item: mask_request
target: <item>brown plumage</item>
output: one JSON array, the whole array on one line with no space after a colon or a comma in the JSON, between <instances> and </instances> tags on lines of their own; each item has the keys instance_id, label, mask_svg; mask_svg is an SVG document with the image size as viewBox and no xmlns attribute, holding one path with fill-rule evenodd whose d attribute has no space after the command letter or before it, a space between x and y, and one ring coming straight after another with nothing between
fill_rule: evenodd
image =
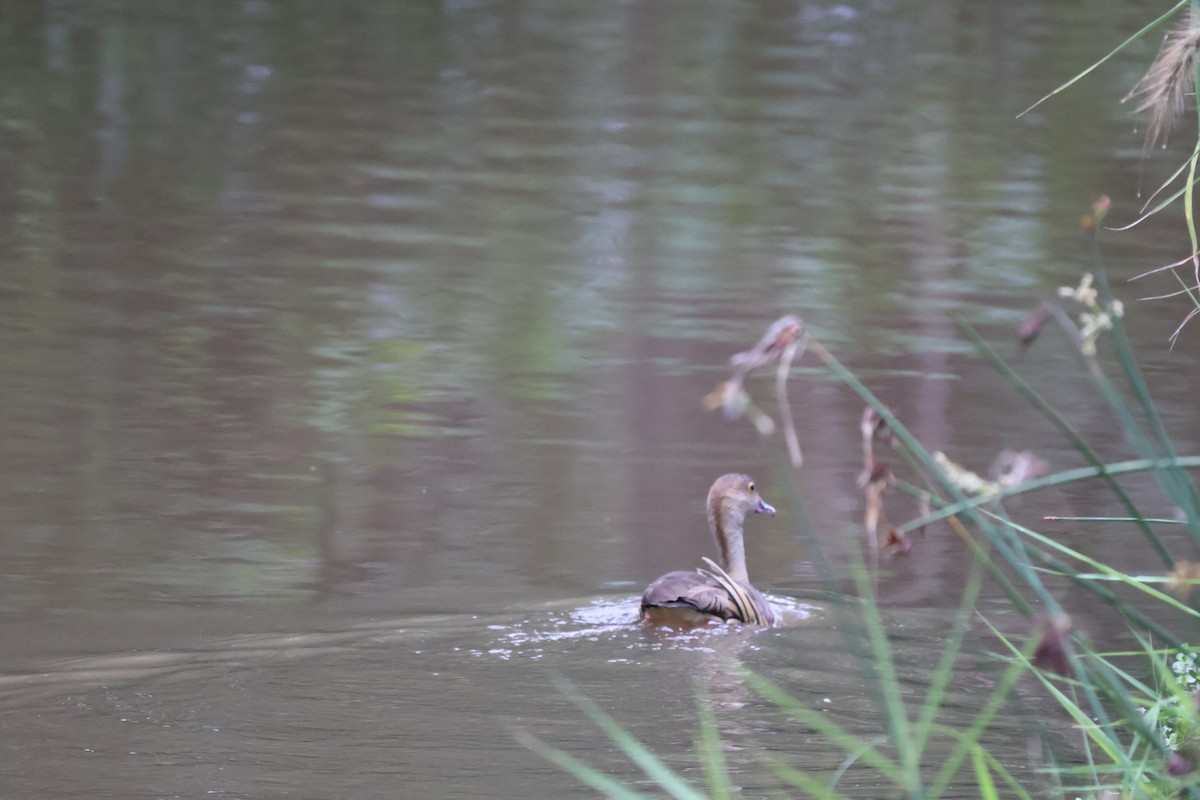
<instances>
[{"instance_id":1,"label":"brown plumage","mask_svg":"<svg viewBox=\"0 0 1200 800\"><path fill-rule=\"evenodd\" d=\"M776 624L777 616L762 594L750 584L746 568L743 539L744 518L750 513L774 515L776 510L760 498L752 479L747 475L731 473L717 479L709 490L706 506L709 525L718 549L720 564L704 558L710 569L699 569L695 572L675 571L658 578L644 592L641 603L642 621L671 625L696 625L714 621L736 621L769 626Z\"/></svg>"}]
</instances>

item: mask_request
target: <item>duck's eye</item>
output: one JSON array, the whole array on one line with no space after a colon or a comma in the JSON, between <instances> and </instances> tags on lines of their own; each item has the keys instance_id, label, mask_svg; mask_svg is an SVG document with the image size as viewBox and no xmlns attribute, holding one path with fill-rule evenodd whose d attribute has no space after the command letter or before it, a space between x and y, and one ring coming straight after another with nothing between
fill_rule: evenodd
<instances>
[{"instance_id":1,"label":"duck's eye","mask_svg":"<svg viewBox=\"0 0 1200 800\"><path fill-rule=\"evenodd\" d=\"M755 484L752 482L748 484L747 489L750 493L755 491Z\"/></svg>"}]
</instances>

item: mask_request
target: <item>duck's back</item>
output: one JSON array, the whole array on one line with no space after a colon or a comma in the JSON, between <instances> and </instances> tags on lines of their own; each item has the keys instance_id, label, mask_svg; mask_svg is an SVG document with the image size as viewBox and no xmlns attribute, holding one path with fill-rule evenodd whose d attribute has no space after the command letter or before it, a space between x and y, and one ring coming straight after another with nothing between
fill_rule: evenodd
<instances>
[{"instance_id":1,"label":"duck's back","mask_svg":"<svg viewBox=\"0 0 1200 800\"><path fill-rule=\"evenodd\" d=\"M641 616L643 620L657 624L674 625L697 625L717 621L746 621L737 604L726 589L715 578L695 572L674 571L659 578L646 589L641 602ZM757 590L747 585L746 589L770 615L767 624L772 624L774 619L765 600Z\"/></svg>"}]
</instances>

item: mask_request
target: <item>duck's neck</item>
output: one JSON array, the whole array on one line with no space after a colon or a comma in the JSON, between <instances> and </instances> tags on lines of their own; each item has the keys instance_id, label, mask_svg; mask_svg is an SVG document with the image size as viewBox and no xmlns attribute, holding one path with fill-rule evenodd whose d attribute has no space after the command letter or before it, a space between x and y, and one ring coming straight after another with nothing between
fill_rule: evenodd
<instances>
[{"instance_id":1,"label":"duck's neck","mask_svg":"<svg viewBox=\"0 0 1200 800\"><path fill-rule=\"evenodd\" d=\"M718 548L721 565L730 576L743 583L749 583L745 559L743 536L743 521L734 514L727 514L717 503L714 507L710 506L708 515L710 527Z\"/></svg>"}]
</instances>

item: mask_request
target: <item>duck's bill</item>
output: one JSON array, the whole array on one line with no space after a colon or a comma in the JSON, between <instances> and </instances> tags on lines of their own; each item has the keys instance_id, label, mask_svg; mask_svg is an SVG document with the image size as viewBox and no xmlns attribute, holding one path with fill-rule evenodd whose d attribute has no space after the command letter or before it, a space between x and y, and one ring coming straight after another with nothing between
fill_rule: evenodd
<instances>
[{"instance_id":1,"label":"duck's bill","mask_svg":"<svg viewBox=\"0 0 1200 800\"><path fill-rule=\"evenodd\" d=\"M771 505L760 499L759 503L754 512L758 514L775 515L777 510Z\"/></svg>"}]
</instances>

